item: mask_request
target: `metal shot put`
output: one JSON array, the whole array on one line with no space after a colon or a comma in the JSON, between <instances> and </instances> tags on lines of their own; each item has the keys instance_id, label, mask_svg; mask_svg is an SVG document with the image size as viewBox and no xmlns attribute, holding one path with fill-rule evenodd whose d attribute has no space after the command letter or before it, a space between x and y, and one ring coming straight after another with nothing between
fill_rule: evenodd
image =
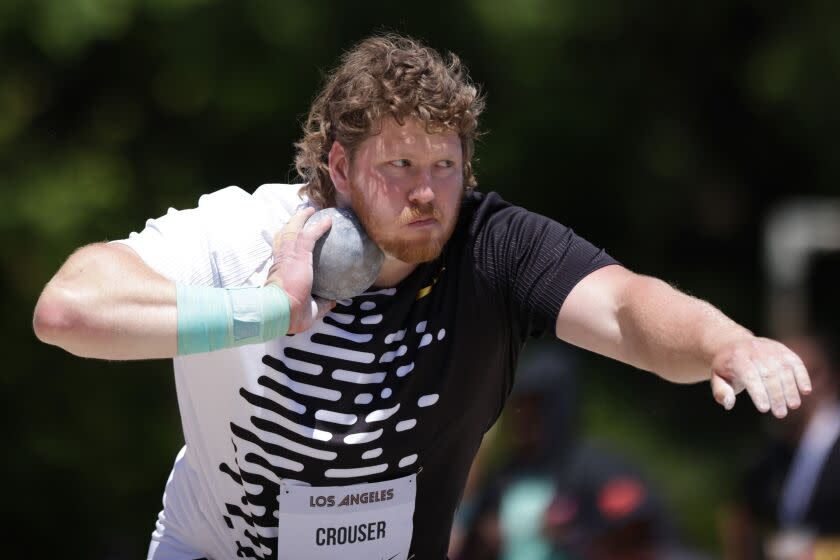
<instances>
[{"instance_id":1,"label":"metal shot put","mask_svg":"<svg viewBox=\"0 0 840 560\"><path fill-rule=\"evenodd\" d=\"M378 276L385 256L381 249L372 241L351 209L347 208L328 208L317 212L307 221L306 227L311 227L319 223L328 215L331 219L331 229L316 242L313 251L313 279L312 294L328 300L342 300L352 298L362 293L372 285Z\"/></svg>"},{"instance_id":2,"label":"metal shot put","mask_svg":"<svg viewBox=\"0 0 840 560\"><path fill-rule=\"evenodd\" d=\"M233 186L201 196L195 208L168 212L122 240L84 246L69 257L43 291L33 314L36 335L79 356L115 360L172 358L185 442L166 481L164 506L152 528L148 560L232 559L446 558L453 517L481 438L497 419L508 396L518 356L527 341L544 333L679 383L708 383L713 398L728 411L743 390L757 409L783 418L812 388L799 356L777 341L757 336L706 302L679 292L663 281L632 271L561 223L507 202L491 190L479 191L473 167L475 140L484 99L456 54L443 54L409 37L387 34L367 38L343 54L312 104L296 148L297 184L264 184L251 193ZM344 506L341 523L328 520L336 508L309 506L325 495L379 496L392 488L393 498ZM317 207L333 219L311 218Z\"/></svg>"}]
</instances>

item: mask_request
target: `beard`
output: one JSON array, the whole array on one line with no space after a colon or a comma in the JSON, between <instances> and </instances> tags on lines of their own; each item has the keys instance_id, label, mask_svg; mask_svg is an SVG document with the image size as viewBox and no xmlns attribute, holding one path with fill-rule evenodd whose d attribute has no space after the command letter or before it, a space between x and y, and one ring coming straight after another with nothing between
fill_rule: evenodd
<instances>
[{"instance_id":1,"label":"beard","mask_svg":"<svg viewBox=\"0 0 840 560\"><path fill-rule=\"evenodd\" d=\"M434 219L443 225L443 229L420 233L412 238L400 237L398 233L389 234L383 226L373 207L367 203L355 185L351 184L349 189L351 205L370 238L382 249L385 254L407 263L416 264L433 261L439 256L454 231L461 201L459 196L453 215L447 222L442 212L432 203L417 205L413 204L404 208L394 223L398 231L413 221L424 219Z\"/></svg>"}]
</instances>

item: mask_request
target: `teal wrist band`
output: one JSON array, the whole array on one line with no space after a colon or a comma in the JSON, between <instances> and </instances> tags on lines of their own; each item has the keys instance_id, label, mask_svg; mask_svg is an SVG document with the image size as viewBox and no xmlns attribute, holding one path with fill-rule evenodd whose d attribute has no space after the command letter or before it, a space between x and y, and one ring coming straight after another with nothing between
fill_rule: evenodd
<instances>
[{"instance_id":1,"label":"teal wrist band","mask_svg":"<svg viewBox=\"0 0 840 560\"><path fill-rule=\"evenodd\" d=\"M262 341L266 341L274 339L284 335L288 332L290 323L290 303L286 292L276 284L269 284L261 288L256 289L259 295L261 310L261 317L260 319L261 331L259 335Z\"/></svg>"},{"instance_id":2,"label":"teal wrist band","mask_svg":"<svg viewBox=\"0 0 840 560\"><path fill-rule=\"evenodd\" d=\"M185 355L268 341L283 335L288 331L290 310L288 297L278 285L270 284L266 287L230 289L180 285L176 285L178 355Z\"/></svg>"}]
</instances>

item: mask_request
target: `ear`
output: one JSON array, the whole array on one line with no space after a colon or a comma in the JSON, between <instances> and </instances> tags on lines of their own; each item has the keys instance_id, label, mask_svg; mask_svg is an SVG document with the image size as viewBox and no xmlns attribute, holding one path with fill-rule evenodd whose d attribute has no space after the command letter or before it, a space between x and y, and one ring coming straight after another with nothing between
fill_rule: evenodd
<instances>
[{"instance_id":1,"label":"ear","mask_svg":"<svg viewBox=\"0 0 840 560\"><path fill-rule=\"evenodd\" d=\"M346 196L349 192L349 177L350 167L349 156L346 149L338 141L334 141L330 150L328 157L328 163L330 175L333 183L338 193Z\"/></svg>"}]
</instances>

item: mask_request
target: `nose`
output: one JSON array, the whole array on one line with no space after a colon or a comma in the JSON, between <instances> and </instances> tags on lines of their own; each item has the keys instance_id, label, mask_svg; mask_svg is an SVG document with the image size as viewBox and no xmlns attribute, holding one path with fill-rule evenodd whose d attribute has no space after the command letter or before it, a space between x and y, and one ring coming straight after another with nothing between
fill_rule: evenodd
<instances>
[{"instance_id":1,"label":"nose","mask_svg":"<svg viewBox=\"0 0 840 560\"><path fill-rule=\"evenodd\" d=\"M427 204L433 201L435 197L434 191L432 187L432 181L431 174L429 171L425 171L418 174L418 183L409 191L408 195L409 201L415 204Z\"/></svg>"}]
</instances>

